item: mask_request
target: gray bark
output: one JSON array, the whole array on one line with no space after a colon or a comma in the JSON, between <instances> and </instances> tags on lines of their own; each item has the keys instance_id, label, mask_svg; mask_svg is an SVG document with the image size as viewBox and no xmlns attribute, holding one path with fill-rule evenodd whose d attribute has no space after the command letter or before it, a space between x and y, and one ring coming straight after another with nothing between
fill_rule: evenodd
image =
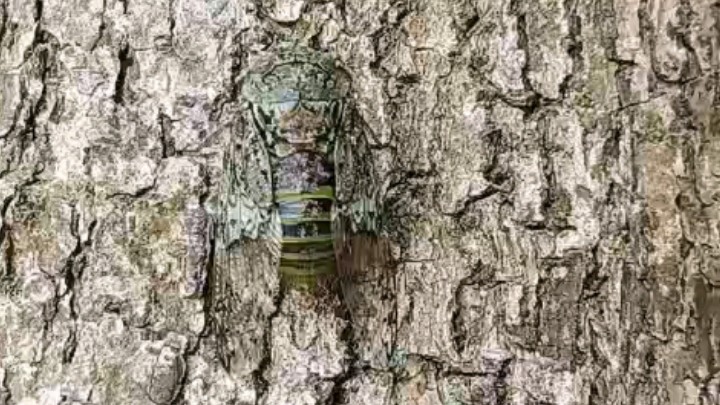
<instances>
[{"instance_id":1,"label":"gray bark","mask_svg":"<svg viewBox=\"0 0 720 405\"><path fill-rule=\"evenodd\" d=\"M720 7L711 0L418 0L288 0L0 0L0 404L599 404L720 404L720 242L718 206L720 185L719 41ZM188 294L188 276L207 268L206 223L192 211L211 196L221 169L222 148L237 128L239 79L268 44L281 37L305 38L314 48L332 52L352 78L354 102L371 144L366 157L377 167L377 182L387 181L396 269L358 286L353 317L335 310L339 302L320 309L301 294L280 292L275 271L255 262L253 277L229 274L231 290Z\"/></svg>"}]
</instances>

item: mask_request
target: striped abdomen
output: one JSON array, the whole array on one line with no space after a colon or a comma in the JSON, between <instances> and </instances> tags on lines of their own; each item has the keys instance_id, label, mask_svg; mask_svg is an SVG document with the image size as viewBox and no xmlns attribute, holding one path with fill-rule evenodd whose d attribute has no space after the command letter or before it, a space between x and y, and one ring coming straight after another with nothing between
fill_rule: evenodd
<instances>
[{"instance_id":1,"label":"striped abdomen","mask_svg":"<svg viewBox=\"0 0 720 405\"><path fill-rule=\"evenodd\" d=\"M275 196L282 224L282 243L280 265L280 271L283 279L295 286L311 288L320 276L333 274L335 270L335 260L331 217L334 201L334 168L325 155L310 150L297 150L280 159L275 174L276 185Z\"/></svg>"}]
</instances>

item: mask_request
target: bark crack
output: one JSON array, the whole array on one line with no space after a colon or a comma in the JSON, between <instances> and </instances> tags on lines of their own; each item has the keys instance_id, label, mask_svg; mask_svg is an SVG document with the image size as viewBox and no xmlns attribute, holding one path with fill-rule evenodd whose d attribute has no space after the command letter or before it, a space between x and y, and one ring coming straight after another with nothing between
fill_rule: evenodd
<instances>
[{"instance_id":1,"label":"bark crack","mask_svg":"<svg viewBox=\"0 0 720 405\"><path fill-rule=\"evenodd\" d=\"M189 381L189 374L190 368L188 364L190 357L197 354L200 349L202 339L207 330L209 323L207 320L209 319L209 312L211 308L209 300L206 300L203 308L205 317L205 321L203 330L196 340L194 345L188 345L186 349L185 349L181 358L182 360L183 369L172 399L167 403L170 405L182 405L187 403L183 398L184 391Z\"/></svg>"},{"instance_id":2,"label":"bark crack","mask_svg":"<svg viewBox=\"0 0 720 405\"><path fill-rule=\"evenodd\" d=\"M39 23L42 18L43 14L44 4L43 0L35 0L34 6L35 10L35 14L34 16L35 22Z\"/></svg>"},{"instance_id":3,"label":"bark crack","mask_svg":"<svg viewBox=\"0 0 720 405\"><path fill-rule=\"evenodd\" d=\"M176 25L175 10L175 0L169 0L169 25L170 43L171 49L174 45L175 29Z\"/></svg>"},{"instance_id":4,"label":"bark crack","mask_svg":"<svg viewBox=\"0 0 720 405\"><path fill-rule=\"evenodd\" d=\"M510 13L516 17L518 38L517 45L523 52L525 56L524 64L521 70L521 77L525 91L529 91L532 95L519 107L523 110L526 118L531 116L541 107L541 97L535 89L530 78L532 63L528 33L526 12L523 5L524 3L520 0L512 0L510 4Z\"/></svg>"},{"instance_id":5,"label":"bark crack","mask_svg":"<svg viewBox=\"0 0 720 405\"><path fill-rule=\"evenodd\" d=\"M476 286L482 287L486 290L490 290L507 283L507 281L496 280L492 275L493 270L481 261L478 261L473 267L471 273L460 280L454 292L453 301L453 308L450 325L451 336L456 353L462 355L466 348L468 341L468 331L463 318L465 309L462 298L464 292L467 287Z\"/></svg>"},{"instance_id":6,"label":"bark crack","mask_svg":"<svg viewBox=\"0 0 720 405\"><path fill-rule=\"evenodd\" d=\"M132 199L139 199L145 197L148 193L156 188L158 179L157 174L155 174L153 178L153 182L149 185L141 188L133 192L124 192L122 191L109 194L107 198L109 199L121 197L126 197Z\"/></svg>"},{"instance_id":7,"label":"bark crack","mask_svg":"<svg viewBox=\"0 0 720 405\"><path fill-rule=\"evenodd\" d=\"M454 308L451 317L451 336L455 352L461 355L464 353L468 339L467 336L468 332L465 326L462 318L464 307L461 299L464 286L461 280L461 284L455 289L453 301Z\"/></svg>"},{"instance_id":8,"label":"bark crack","mask_svg":"<svg viewBox=\"0 0 720 405\"><path fill-rule=\"evenodd\" d=\"M7 244L4 254L5 254L5 271L2 278L12 280L15 276L14 264L15 254L15 246L14 239L11 234L7 234L7 237L5 235L6 232L4 220L3 224L0 230L0 244L2 243L3 239L7 238Z\"/></svg>"},{"instance_id":9,"label":"bark crack","mask_svg":"<svg viewBox=\"0 0 720 405\"><path fill-rule=\"evenodd\" d=\"M72 328L63 348L62 363L65 364L72 362L76 348L77 343L76 332L78 315L75 302L76 298L75 286L81 281L84 270L87 264L86 250L92 246L92 235L97 225L97 220L92 220L87 228L88 238L84 242L79 232L79 226L80 214L78 213L76 205L72 205L71 216L70 231L76 242L75 247L66 260L61 273L64 277L65 290L56 300L56 308L61 299L68 297L68 301L69 313L72 324Z\"/></svg>"},{"instance_id":10,"label":"bark crack","mask_svg":"<svg viewBox=\"0 0 720 405\"><path fill-rule=\"evenodd\" d=\"M172 124L172 119L161 111L158 115L158 121L160 128L161 154L161 159L167 159L168 157L175 156L176 152L174 140L170 135Z\"/></svg>"},{"instance_id":11,"label":"bark crack","mask_svg":"<svg viewBox=\"0 0 720 405\"><path fill-rule=\"evenodd\" d=\"M0 224L0 247L7 239L7 243L4 255L4 260L5 264L4 271L0 280L0 284L4 285L6 284L10 285L14 284L15 273L14 268L14 256L15 252L14 245L14 240L10 232L10 228L7 223L6 217L10 206L16 195L16 193L14 193L5 199L0 211L0 220L2 221Z\"/></svg>"},{"instance_id":12,"label":"bark crack","mask_svg":"<svg viewBox=\"0 0 720 405\"><path fill-rule=\"evenodd\" d=\"M8 20L9 13L8 8L8 0L4 0L0 5L0 9L2 16L0 19L0 45L2 45L5 36L7 32Z\"/></svg>"},{"instance_id":13,"label":"bark crack","mask_svg":"<svg viewBox=\"0 0 720 405\"><path fill-rule=\"evenodd\" d=\"M115 84L115 92L113 96L113 99L116 104L124 105L124 96L127 74L130 67L134 64L134 60L131 54L130 44L127 41L118 53L118 58L120 65Z\"/></svg>"},{"instance_id":14,"label":"bark crack","mask_svg":"<svg viewBox=\"0 0 720 405\"><path fill-rule=\"evenodd\" d=\"M344 372L333 378L334 385L325 405L340 405L345 403L346 397L345 383L357 376L362 370L359 364L360 356L356 349L355 331L353 326L351 313L346 307L344 313L345 327L340 336L340 341L344 342L346 346L346 350L348 357L348 366Z\"/></svg>"},{"instance_id":15,"label":"bark crack","mask_svg":"<svg viewBox=\"0 0 720 405\"><path fill-rule=\"evenodd\" d=\"M107 6L107 0L103 0L103 5L100 25L98 29L98 36L93 42L90 48L91 54L95 50L100 42L104 36L105 30L107 28L105 19L105 15Z\"/></svg>"},{"instance_id":16,"label":"bark crack","mask_svg":"<svg viewBox=\"0 0 720 405\"><path fill-rule=\"evenodd\" d=\"M582 56L583 48L583 43L581 39L582 31L582 18L577 14L578 0L565 0L564 6L567 16L569 32L567 38L567 52L571 59L572 63L572 68L570 73L568 73L559 87L561 98L566 99L570 90L572 90L573 82L576 75L582 72L583 68L583 60Z\"/></svg>"},{"instance_id":17,"label":"bark crack","mask_svg":"<svg viewBox=\"0 0 720 405\"><path fill-rule=\"evenodd\" d=\"M272 365L272 337L273 339L272 329L274 320L280 316L282 312L282 306L285 298L286 292L284 288L280 286L274 300L275 309L268 317L263 335L262 348L262 357L258 365L257 369L253 371L252 376L256 392L256 405L265 404L270 386L270 382L266 378L265 374Z\"/></svg>"},{"instance_id":18,"label":"bark crack","mask_svg":"<svg viewBox=\"0 0 720 405\"><path fill-rule=\"evenodd\" d=\"M505 187L501 185L491 183L483 190L477 194L467 196L463 202L463 206L459 209L457 211L446 214L450 217L458 219L467 214L471 207L472 207L479 202L486 200L500 193L507 194L512 191L511 187Z\"/></svg>"},{"instance_id":19,"label":"bark crack","mask_svg":"<svg viewBox=\"0 0 720 405\"><path fill-rule=\"evenodd\" d=\"M641 42L648 51L650 59L650 67L655 80L661 80L666 82L670 79L658 70L658 63L656 51L656 35L654 31L655 28L651 19L650 8L650 0L640 0L638 8L638 18L640 25L640 31L639 33ZM649 89L654 91L654 85Z\"/></svg>"},{"instance_id":20,"label":"bark crack","mask_svg":"<svg viewBox=\"0 0 720 405\"><path fill-rule=\"evenodd\" d=\"M0 287L7 284L7 287L3 287L6 293L10 293L14 290L15 282L15 276L14 261L16 252L15 249L15 241L10 233L12 229L11 225L8 225L7 216L11 206L24 188L32 186L40 181L37 176L44 170L44 166L38 165L28 180L21 184L16 186L14 192L4 200L2 206L0 206L0 246L7 241L7 245L4 254L4 273L0 275Z\"/></svg>"},{"instance_id":21,"label":"bark crack","mask_svg":"<svg viewBox=\"0 0 720 405\"><path fill-rule=\"evenodd\" d=\"M0 404L11 404L12 397L12 393L8 387L8 371L0 368Z\"/></svg>"},{"instance_id":22,"label":"bark crack","mask_svg":"<svg viewBox=\"0 0 720 405\"><path fill-rule=\"evenodd\" d=\"M691 0L681 0L677 12L681 25L680 29L676 34L680 44L686 49L690 57L683 69L681 80L688 81L699 75L701 70L700 56L697 50L693 44L691 36L693 19L697 14L693 9Z\"/></svg>"}]
</instances>

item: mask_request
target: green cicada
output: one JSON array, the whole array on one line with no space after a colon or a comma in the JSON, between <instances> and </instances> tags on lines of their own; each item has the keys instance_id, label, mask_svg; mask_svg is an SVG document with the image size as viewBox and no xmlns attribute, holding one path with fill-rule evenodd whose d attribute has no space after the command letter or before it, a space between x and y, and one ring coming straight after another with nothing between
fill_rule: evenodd
<instances>
[{"instance_id":1,"label":"green cicada","mask_svg":"<svg viewBox=\"0 0 720 405\"><path fill-rule=\"evenodd\" d=\"M363 148L360 136L353 136L353 114L348 96L350 87L347 74L337 68L333 59L327 55L296 44L280 44L278 53L246 74L242 86L241 96L246 106L247 133L239 134L231 148L227 148L224 163L224 181L215 216L215 260L217 272L227 271L239 260L248 260L249 245L266 245L259 254L274 259L284 286L309 291L325 291L337 281L350 280L373 263L389 257L385 243L378 242L381 223L369 156L362 156ZM351 188L340 181L339 174L353 176Z\"/></svg>"}]
</instances>

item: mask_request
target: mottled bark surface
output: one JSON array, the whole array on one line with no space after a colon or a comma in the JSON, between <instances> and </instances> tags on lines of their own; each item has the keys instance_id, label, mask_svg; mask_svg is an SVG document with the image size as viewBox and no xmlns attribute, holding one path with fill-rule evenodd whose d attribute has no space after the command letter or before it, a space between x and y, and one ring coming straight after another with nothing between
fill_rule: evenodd
<instances>
[{"instance_id":1,"label":"mottled bark surface","mask_svg":"<svg viewBox=\"0 0 720 405\"><path fill-rule=\"evenodd\" d=\"M41 404L718 404L720 377L720 75L720 6L711 0L430 0L408 1L360 0L0 0L0 404ZM356 287L354 316L317 307L298 294L279 292L276 272L257 261L252 274L224 274L225 289L188 293L188 277L209 267L205 223L195 210L211 197L221 169L222 148L239 128L238 84L257 53L282 37L305 38L312 47L333 52L352 78L359 124L372 142L365 158L376 166L378 184L385 182L397 269Z\"/></svg>"}]
</instances>

